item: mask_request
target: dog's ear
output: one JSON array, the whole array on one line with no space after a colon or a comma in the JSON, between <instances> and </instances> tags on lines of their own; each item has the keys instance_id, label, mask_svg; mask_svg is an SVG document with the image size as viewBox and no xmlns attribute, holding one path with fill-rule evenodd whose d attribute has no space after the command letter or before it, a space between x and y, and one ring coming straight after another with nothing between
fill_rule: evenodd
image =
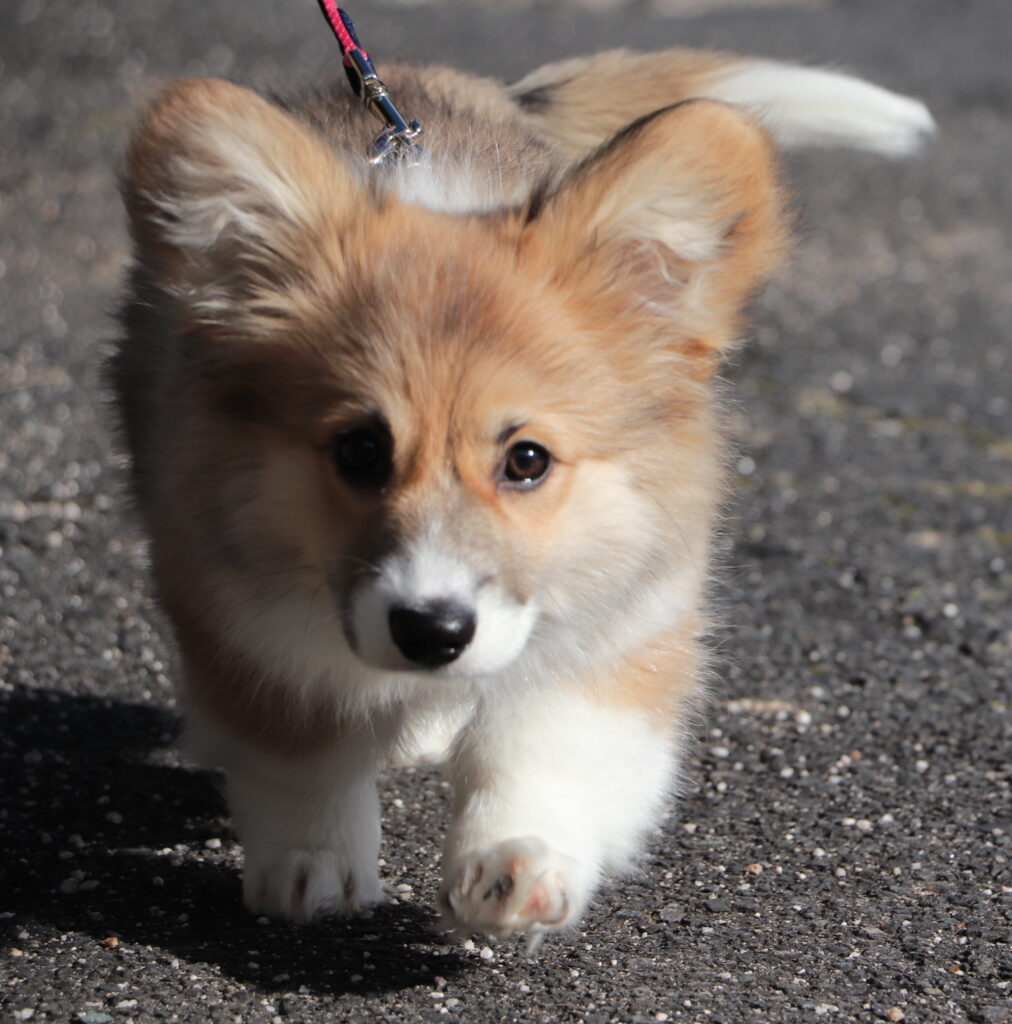
<instances>
[{"instance_id":1,"label":"dog's ear","mask_svg":"<svg viewBox=\"0 0 1012 1024\"><path fill-rule=\"evenodd\" d=\"M527 230L542 259L549 261L561 279L583 277L594 293L620 299L625 309L654 334L685 351L711 358L734 342L743 307L751 292L776 269L785 247L782 204L773 149L764 131L737 109L713 101L690 101L657 112L629 126L576 167L551 193L532 199Z\"/></svg>"},{"instance_id":2,"label":"dog's ear","mask_svg":"<svg viewBox=\"0 0 1012 1024\"><path fill-rule=\"evenodd\" d=\"M219 79L194 79L175 82L143 113L130 142L124 192L141 261L155 273L160 285L182 297L198 319L212 321L238 302L254 301L299 276L300 255L311 241L326 238L329 256L340 260L340 228L359 192L349 170L312 129L253 92Z\"/></svg>"}]
</instances>

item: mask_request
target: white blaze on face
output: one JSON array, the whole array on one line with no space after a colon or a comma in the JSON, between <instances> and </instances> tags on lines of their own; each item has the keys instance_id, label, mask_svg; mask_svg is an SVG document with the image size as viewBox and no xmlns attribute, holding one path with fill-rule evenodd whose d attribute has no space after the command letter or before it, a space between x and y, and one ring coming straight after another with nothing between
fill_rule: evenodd
<instances>
[{"instance_id":1,"label":"white blaze on face","mask_svg":"<svg viewBox=\"0 0 1012 1024\"><path fill-rule=\"evenodd\" d=\"M399 670L438 671L440 675L463 676L486 675L501 670L521 654L528 640L538 613L534 601L522 603L511 597L492 577L482 576L453 552L438 528L433 528L380 562L377 573L363 580L352 594L351 619L355 650L362 660L375 667ZM437 669L428 669L404 656L391 635L390 611L397 608L420 611L437 604L451 605L475 617L475 634L458 657Z\"/></svg>"}]
</instances>

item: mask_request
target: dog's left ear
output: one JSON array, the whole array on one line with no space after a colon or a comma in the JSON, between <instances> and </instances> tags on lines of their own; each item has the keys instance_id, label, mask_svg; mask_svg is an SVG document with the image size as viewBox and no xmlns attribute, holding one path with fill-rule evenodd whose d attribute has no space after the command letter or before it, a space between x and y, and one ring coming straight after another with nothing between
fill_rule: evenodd
<instances>
[{"instance_id":1,"label":"dog's left ear","mask_svg":"<svg viewBox=\"0 0 1012 1024\"><path fill-rule=\"evenodd\" d=\"M711 357L734 343L742 309L750 294L778 267L785 245L781 197L772 146L763 130L736 108L706 100L686 102L657 112L634 123L586 159L549 195L533 199L529 210L528 239L560 280L583 277L594 293L612 296L665 342L691 353Z\"/></svg>"}]
</instances>

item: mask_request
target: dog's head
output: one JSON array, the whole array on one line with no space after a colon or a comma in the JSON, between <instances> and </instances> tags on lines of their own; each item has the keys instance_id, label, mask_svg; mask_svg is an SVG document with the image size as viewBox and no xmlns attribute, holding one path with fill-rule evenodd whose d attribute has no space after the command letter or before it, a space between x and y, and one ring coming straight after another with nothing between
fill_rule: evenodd
<instances>
[{"instance_id":1,"label":"dog's head","mask_svg":"<svg viewBox=\"0 0 1012 1024\"><path fill-rule=\"evenodd\" d=\"M252 93L215 80L179 83L152 106L133 135L126 192L142 271L163 301L172 354L164 386L175 392L175 421L165 442L165 470L175 495L174 543L200 547L220 605L241 605L258 630L286 623L289 644L347 645L367 664L384 668L482 676L505 668L542 636L555 648L588 649L618 621L671 617L698 584L718 485L709 381L720 352L734 339L743 302L773 265L781 249L780 207L768 140L746 117L720 103L696 102L658 112L633 126L518 207L453 216L402 203L347 162L314 130Z\"/></svg>"}]
</instances>

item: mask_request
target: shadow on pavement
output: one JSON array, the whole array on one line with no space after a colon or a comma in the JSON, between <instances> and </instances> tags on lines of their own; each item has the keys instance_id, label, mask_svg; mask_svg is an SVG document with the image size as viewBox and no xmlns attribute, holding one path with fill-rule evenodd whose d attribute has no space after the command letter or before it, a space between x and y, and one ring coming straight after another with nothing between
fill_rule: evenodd
<instances>
[{"instance_id":1,"label":"shadow on pavement","mask_svg":"<svg viewBox=\"0 0 1012 1024\"><path fill-rule=\"evenodd\" d=\"M268 990L305 986L307 990L329 995L395 991L453 976L466 966L462 953L440 945L431 912L401 902L380 908L370 918L351 921L332 919L303 928L280 923L260 924L242 908L237 850L228 830L227 812L216 774L184 767L170 748L178 732L178 720L160 709L128 702L18 687L0 699L0 883L0 934L7 945L18 946L12 921L28 918L59 932L78 932L95 937L97 955L125 958L134 946L161 948L168 956L215 965L234 980Z\"/></svg>"}]
</instances>

